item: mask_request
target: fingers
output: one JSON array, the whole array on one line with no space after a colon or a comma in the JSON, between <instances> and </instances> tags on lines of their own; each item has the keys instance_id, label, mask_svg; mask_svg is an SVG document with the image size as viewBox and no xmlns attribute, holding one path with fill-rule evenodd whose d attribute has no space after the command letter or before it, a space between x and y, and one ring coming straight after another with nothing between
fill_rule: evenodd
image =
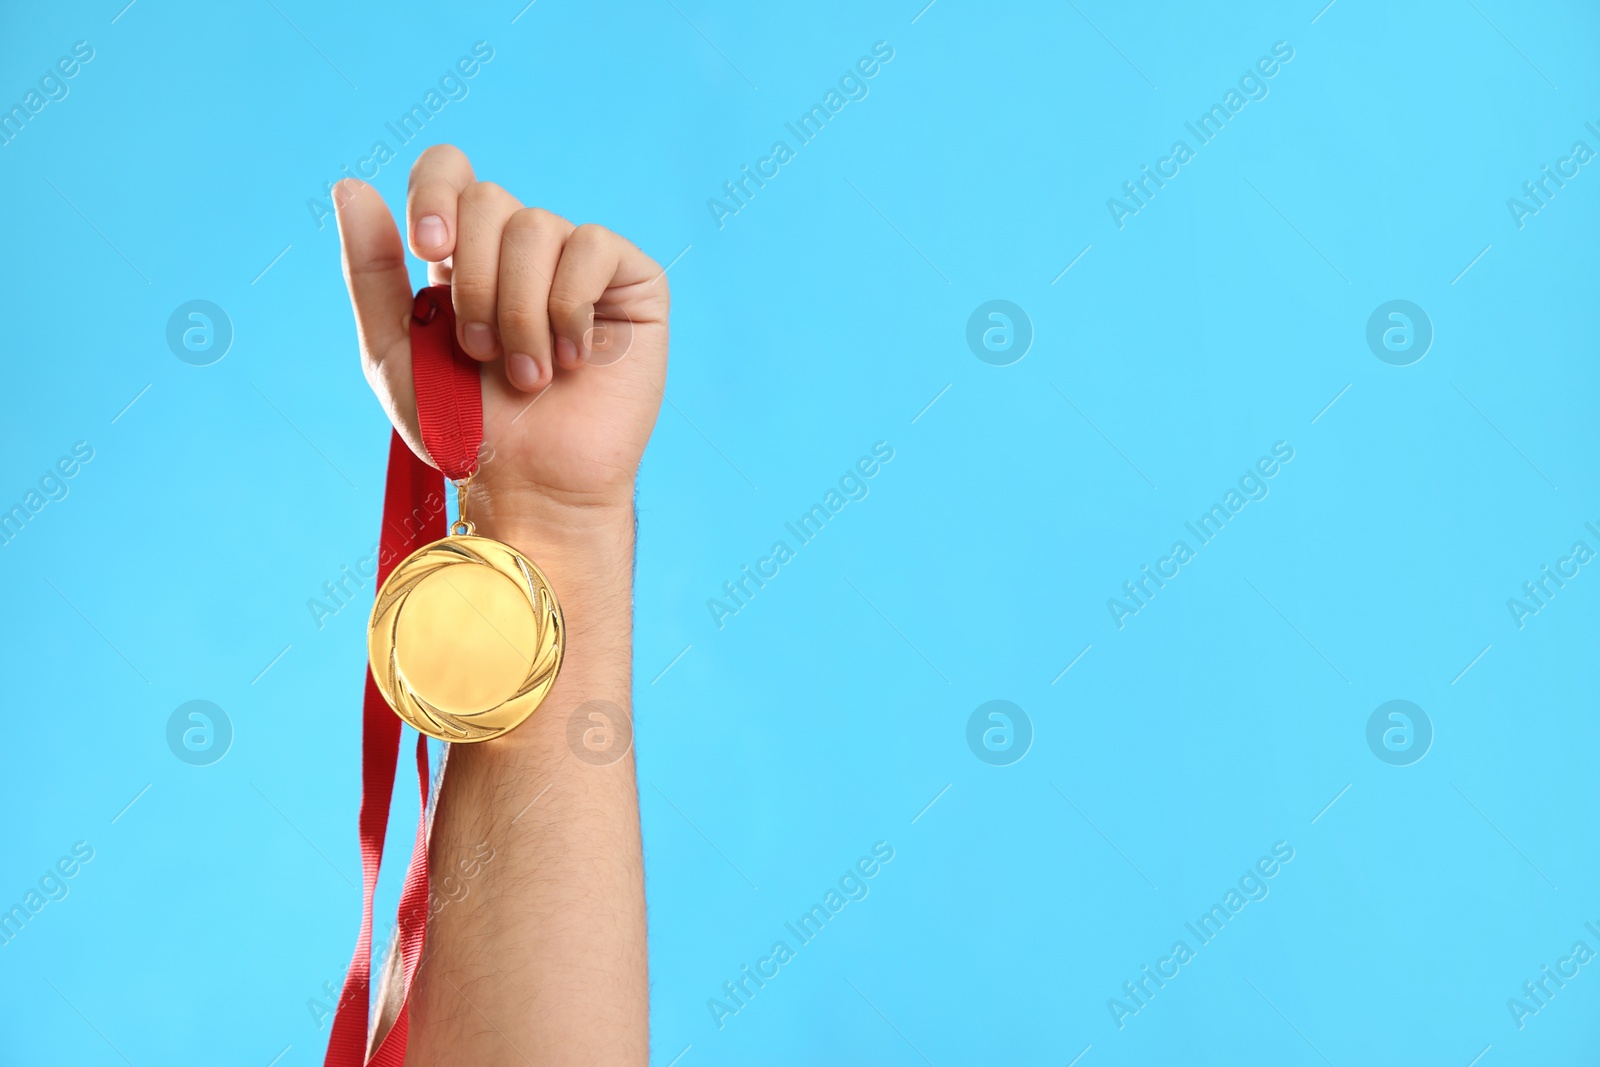
<instances>
[{"instance_id":1,"label":"fingers","mask_svg":"<svg viewBox=\"0 0 1600 1067\"><path fill-rule=\"evenodd\" d=\"M551 338L548 301L565 240L574 229L570 222L541 208L523 208L506 221L500 255L498 321L501 344L506 354L506 375L513 386L522 391L536 391L551 383L553 376Z\"/></svg>"},{"instance_id":2,"label":"fingers","mask_svg":"<svg viewBox=\"0 0 1600 1067\"><path fill-rule=\"evenodd\" d=\"M397 351L409 354L409 327L412 297L403 248L395 222L378 192L358 179L342 180L335 198L342 249L343 266L363 349L378 364Z\"/></svg>"},{"instance_id":3,"label":"fingers","mask_svg":"<svg viewBox=\"0 0 1600 1067\"><path fill-rule=\"evenodd\" d=\"M459 198L476 180L469 160L460 150L450 145L435 145L423 152L412 169L408 186L407 213L411 250L419 258L434 264L452 255L458 235L457 219Z\"/></svg>"},{"instance_id":4,"label":"fingers","mask_svg":"<svg viewBox=\"0 0 1600 1067\"><path fill-rule=\"evenodd\" d=\"M661 268L631 243L599 225L577 227L546 210L528 209L497 184L477 181L468 157L451 145L436 145L423 152L412 171L408 190L407 227L411 251L428 263L429 283L452 285L458 342L472 358L485 362L504 357L508 382L522 392L540 391L553 381L556 366L571 369L584 362L607 363L622 355L634 321L665 321L666 297ZM381 352L406 339L404 324L411 298L398 236L375 192L354 182L366 193L339 214L342 233L348 218L354 240L346 243L346 267L368 351ZM353 252L361 269L351 269ZM383 218L371 218L373 205Z\"/></svg>"},{"instance_id":5,"label":"fingers","mask_svg":"<svg viewBox=\"0 0 1600 1067\"><path fill-rule=\"evenodd\" d=\"M493 360L504 352L495 330L501 248L505 226L522 205L510 194L494 183L480 182L468 187L460 197L457 221L459 231L452 261L453 270L452 285L458 339L466 353L481 361Z\"/></svg>"},{"instance_id":6,"label":"fingers","mask_svg":"<svg viewBox=\"0 0 1600 1067\"><path fill-rule=\"evenodd\" d=\"M653 282L661 273L660 267L630 242L609 230L594 224L586 224L573 231L567 241L551 286L549 305L552 331L557 335L558 357L564 366L574 366L591 358L598 342L594 330L596 310L595 303L607 290Z\"/></svg>"}]
</instances>

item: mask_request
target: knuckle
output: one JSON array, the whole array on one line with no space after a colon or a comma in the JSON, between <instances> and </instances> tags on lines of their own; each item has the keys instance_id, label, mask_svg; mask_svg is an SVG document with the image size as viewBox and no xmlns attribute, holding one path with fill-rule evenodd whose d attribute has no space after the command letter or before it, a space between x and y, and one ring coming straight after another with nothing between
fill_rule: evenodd
<instances>
[{"instance_id":1,"label":"knuckle","mask_svg":"<svg viewBox=\"0 0 1600 1067\"><path fill-rule=\"evenodd\" d=\"M460 158L465 158L462 152L452 144L442 143L426 147L419 156L418 162L434 162L454 160Z\"/></svg>"},{"instance_id":2,"label":"knuckle","mask_svg":"<svg viewBox=\"0 0 1600 1067\"><path fill-rule=\"evenodd\" d=\"M603 226L595 223L584 223L577 227L569 239L571 243L592 247L602 245L614 236L610 230Z\"/></svg>"},{"instance_id":3,"label":"knuckle","mask_svg":"<svg viewBox=\"0 0 1600 1067\"><path fill-rule=\"evenodd\" d=\"M559 288L552 289L549 301L550 316L553 321L566 325L583 316L587 303L571 290Z\"/></svg>"},{"instance_id":4,"label":"knuckle","mask_svg":"<svg viewBox=\"0 0 1600 1067\"><path fill-rule=\"evenodd\" d=\"M377 252L357 259L347 253L348 270L351 275L360 275L378 273L388 273L398 270L403 272L406 268L405 255L388 252Z\"/></svg>"},{"instance_id":5,"label":"knuckle","mask_svg":"<svg viewBox=\"0 0 1600 1067\"><path fill-rule=\"evenodd\" d=\"M470 203L477 205L483 205L495 203L511 196L505 189L496 183L489 181L475 181L466 187L462 194L462 198Z\"/></svg>"},{"instance_id":6,"label":"knuckle","mask_svg":"<svg viewBox=\"0 0 1600 1067\"><path fill-rule=\"evenodd\" d=\"M475 306L491 305L494 301L497 278L492 272L477 266L458 265L453 273L452 286L458 305Z\"/></svg>"},{"instance_id":7,"label":"knuckle","mask_svg":"<svg viewBox=\"0 0 1600 1067\"><path fill-rule=\"evenodd\" d=\"M466 161L466 156L455 146L447 144L439 144L428 147L421 153L411 169L413 181L419 173Z\"/></svg>"},{"instance_id":8,"label":"knuckle","mask_svg":"<svg viewBox=\"0 0 1600 1067\"><path fill-rule=\"evenodd\" d=\"M537 308L531 305L519 302L509 303L503 301L499 309L499 319L502 332L510 335L535 337L543 331L545 327Z\"/></svg>"},{"instance_id":9,"label":"knuckle","mask_svg":"<svg viewBox=\"0 0 1600 1067\"><path fill-rule=\"evenodd\" d=\"M523 207L513 214L507 226L507 230L527 237L540 237L555 233L561 224L557 216L545 209L536 207Z\"/></svg>"}]
</instances>

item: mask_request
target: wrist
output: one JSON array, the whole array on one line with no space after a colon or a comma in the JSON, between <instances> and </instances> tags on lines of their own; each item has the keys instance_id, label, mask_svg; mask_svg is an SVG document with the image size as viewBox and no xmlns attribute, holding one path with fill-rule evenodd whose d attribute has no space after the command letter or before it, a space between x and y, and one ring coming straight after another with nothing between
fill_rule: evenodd
<instances>
[{"instance_id":1,"label":"wrist","mask_svg":"<svg viewBox=\"0 0 1600 1067\"><path fill-rule=\"evenodd\" d=\"M532 766L548 768L550 759L564 759L569 744L568 721L575 709L589 701L606 701L631 717L632 581L636 524L631 506L601 509L560 505L516 509L477 509L468 502L477 533L513 546L544 573L559 603L566 637L562 663L556 680L535 715L495 746L494 761L507 773L522 773ZM624 766L631 771L631 753Z\"/></svg>"},{"instance_id":2,"label":"wrist","mask_svg":"<svg viewBox=\"0 0 1600 1067\"><path fill-rule=\"evenodd\" d=\"M480 535L494 538L515 547L549 573L550 566L571 570L575 579L605 578L631 585L635 521L631 498L602 502L569 503L541 495L510 496L506 494L481 492L472 486L466 500L466 514ZM625 560L627 565L619 570L617 565Z\"/></svg>"},{"instance_id":3,"label":"wrist","mask_svg":"<svg viewBox=\"0 0 1600 1067\"><path fill-rule=\"evenodd\" d=\"M567 664L575 667L595 653L629 649L631 641L632 583L636 524L631 503L573 505L544 498L516 498L469 492L466 510L477 534L498 540L518 550L545 574L561 606L568 636Z\"/></svg>"}]
</instances>

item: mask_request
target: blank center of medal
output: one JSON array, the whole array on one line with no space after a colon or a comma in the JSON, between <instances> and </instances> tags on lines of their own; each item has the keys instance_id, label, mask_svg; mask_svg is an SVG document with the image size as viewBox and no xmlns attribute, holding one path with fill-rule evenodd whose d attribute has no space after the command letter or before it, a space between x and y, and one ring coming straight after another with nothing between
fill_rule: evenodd
<instances>
[{"instance_id":1,"label":"blank center of medal","mask_svg":"<svg viewBox=\"0 0 1600 1067\"><path fill-rule=\"evenodd\" d=\"M525 594L505 576L488 566L452 566L439 569L421 581L408 596L396 635L395 653L400 668L417 696L444 710L459 713L478 712L498 704L515 693L530 670L537 634L535 620Z\"/></svg>"}]
</instances>

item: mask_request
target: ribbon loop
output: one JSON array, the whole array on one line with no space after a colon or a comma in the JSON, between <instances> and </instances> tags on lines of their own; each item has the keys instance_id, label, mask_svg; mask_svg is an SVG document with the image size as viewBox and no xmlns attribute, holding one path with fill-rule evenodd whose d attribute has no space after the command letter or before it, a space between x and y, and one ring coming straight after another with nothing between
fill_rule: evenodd
<instances>
[{"instance_id":1,"label":"ribbon loop","mask_svg":"<svg viewBox=\"0 0 1600 1067\"><path fill-rule=\"evenodd\" d=\"M484 438L479 364L461 349L457 339L450 287L436 286L420 290L414 303L412 325L410 330L414 381L422 440L434 464L452 481L459 482L477 472L479 450Z\"/></svg>"}]
</instances>

